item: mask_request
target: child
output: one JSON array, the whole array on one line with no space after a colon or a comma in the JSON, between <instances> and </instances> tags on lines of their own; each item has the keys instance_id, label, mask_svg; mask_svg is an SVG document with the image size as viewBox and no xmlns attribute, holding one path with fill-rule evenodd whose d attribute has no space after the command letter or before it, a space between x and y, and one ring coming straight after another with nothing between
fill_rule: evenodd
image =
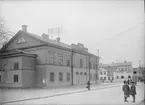
<instances>
[{"instance_id":1,"label":"child","mask_svg":"<svg viewBox=\"0 0 145 105\"><path fill-rule=\"evenodd\" d=\"M122 89L124 93L124 102L128 102L127 99L129 96L130 89L127 82L125 81L124 80L124 84L122 88Z\"/></svg>"},{"instance_id":2,"label":"child","mask_svg":"<svg viewBox=\"0 0 145 105\"><path fill-rule=\"evenodd\" d=\"M130 96L131 94L133 98L133 102L135 102L136 89L134 82L131 83Z\"/></svg>"}]
</instances>

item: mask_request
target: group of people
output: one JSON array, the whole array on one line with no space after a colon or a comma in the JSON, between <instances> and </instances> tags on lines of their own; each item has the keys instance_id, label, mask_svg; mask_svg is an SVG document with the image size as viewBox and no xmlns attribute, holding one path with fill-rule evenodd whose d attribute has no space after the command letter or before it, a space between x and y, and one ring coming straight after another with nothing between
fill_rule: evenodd
<instances>
[{"instance_id":1,"label":"group of people","mask_svg":"<svg viewBox=\"0 0 145 105\"><path fill-rule=\"evenodd\" d=\"M128 81L124 81L124 85L123 85L122 89L124 93L124 102L128 102L127 98L130 97L130 94L133 98L133 102L135 102L135 95L137 94L136 91L136 87L134 82L131 82L130 85L132 86L129 86Z\"/></svg>"},{"instance_id":2,"label":"group of people","mask_svg":"<svg viewBox=\"0 0 145 105\"><path fill-rule=\"evenodd\" d=\"M122 89L124 93L124 102L128 102L127 98L130 97L130 94L133 98L133 102L135 102L135 96L137 93L136 94L136 89L135 82L131 82L129 83L128 81L124 81L124 85L123 85ZM90 89L90 84L91 86L90 81L87 82L87 87L86 87L89 91ZM129 85L130 85L130 86L129 87Z\"/></svg>"}]
</instances>

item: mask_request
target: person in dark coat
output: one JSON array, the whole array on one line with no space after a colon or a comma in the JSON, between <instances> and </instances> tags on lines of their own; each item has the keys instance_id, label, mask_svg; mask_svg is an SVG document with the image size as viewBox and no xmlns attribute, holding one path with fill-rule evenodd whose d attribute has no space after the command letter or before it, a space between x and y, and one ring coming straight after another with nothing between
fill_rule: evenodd
<instances>
[{"instance_id":1,"label":"person in dark coat","mask_svg":"<svg viewBox=\"0 0 145 105\"><path fill-rule=\"evenodd\" d=\"M127 99L129 96L130 89L127 82L125 81L124 80L124 84L122 88L122 89L124 93L124 102L128 102Z\"/></svg>"},{"instance_id":2,"label":"person in dark coat","mask_svg":"<svg viewBox=\"0 0 145 105\"><path fill-rule=\"evenodd\" d=\"M89 89L87 90L90 90L90 84L91 86L90 81L87 82L87 87L85 87Z\"/></svg>"},{"instance_id":3,"label":"person in dark coat","mask_svg":"<svg viewBox=\"0 0 145 105\"><path fill-rule=\"evenodd\" d=\"M135 102L136 89L134 81L133 83L132 81L130 91L130 96L131 94L133 98L133 102Z\"/></svg>"}]
</instances>

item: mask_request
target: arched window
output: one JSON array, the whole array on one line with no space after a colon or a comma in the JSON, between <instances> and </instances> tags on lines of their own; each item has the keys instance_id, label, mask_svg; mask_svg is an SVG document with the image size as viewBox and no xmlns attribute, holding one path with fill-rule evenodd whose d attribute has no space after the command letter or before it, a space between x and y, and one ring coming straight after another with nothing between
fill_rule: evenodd
<instances>
[{"instance_id":1,"label":"arched window","mask_svg":"<svg viewBox=\"0 0 145 105\"><path fill-rule=\"evenodd\" d=\"M124 79L124 76L121 76L121 79Z\"/></svg>"},{"instance_id":2,"label":"arched window","mask_svg":"<svg viewBox=\"0 0 145 105\"><path fill-rule=\"evenodd\" d=\"M129 78L131 78L130 74L128 77Z\"/></svg>"}]
</instances>

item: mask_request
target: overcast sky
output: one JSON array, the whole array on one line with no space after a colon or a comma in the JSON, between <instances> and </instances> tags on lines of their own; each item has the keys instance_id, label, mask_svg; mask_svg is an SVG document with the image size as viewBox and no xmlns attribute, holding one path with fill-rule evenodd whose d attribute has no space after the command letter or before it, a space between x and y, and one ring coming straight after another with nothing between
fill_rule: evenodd
<instances>
[{"instance_id":1,"label":"overcast sky","mask_svg":"<svg viewBox=\"0 0 145 105\"><path fill-rule=\"evenodd\" d=\"M69 44L76 43L80 43L84 44L84 46L88 48L91 53L97 54L97 49L99 49L99 54L102 63L109 63L116 62L131 61L133 64L133 66L138 66L139 59L143 65L144 61L144 21L144 4L143 0L104 0L80 1L82 0L76 1L72 1L62 0L60 1L56 0L54 1L33 1L21 2L15 1L9 2L11 1L4 2L0 1L0 16L5 18L7 27L12 31L16 33L21 29L21 25L25 24L28 25L28 32L34 33L40 35L43 33L48 33L48 28L52 28L62 26L63 28L62 32L60 35L62 42Z\"/></svg>"}]
</instances>

